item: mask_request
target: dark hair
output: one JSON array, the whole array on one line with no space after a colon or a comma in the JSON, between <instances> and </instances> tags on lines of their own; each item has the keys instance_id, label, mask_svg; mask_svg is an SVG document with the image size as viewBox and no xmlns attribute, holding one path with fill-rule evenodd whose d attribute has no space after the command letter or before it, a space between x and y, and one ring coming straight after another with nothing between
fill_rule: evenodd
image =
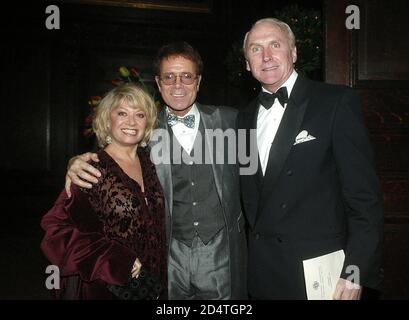
<instances>
[{"instance_id":1,"label":"dark hair","mask_svg":"<svg viewBox=\"0 0 409 320\"><path fill-rule=\"evenodd\" d=\"M201 75L203 70L203 62L199 53L196 49L186 42L182 41L183 42L175 42L167 44L163 46L159 49L155 58L153 62L153 69L156 75L160 75L160 67L162 61L171 57L175 57L180 56L187 59L191 61L195 64L196 68L197 75Z\"/></svg>"}]
</instances>

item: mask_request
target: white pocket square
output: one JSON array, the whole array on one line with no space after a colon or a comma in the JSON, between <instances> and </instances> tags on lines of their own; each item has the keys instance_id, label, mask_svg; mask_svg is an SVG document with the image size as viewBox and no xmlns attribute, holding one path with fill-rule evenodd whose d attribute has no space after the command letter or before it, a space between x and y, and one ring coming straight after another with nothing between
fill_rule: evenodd
<instances>
[{"instance_id":1,"label":"white pocket square","mask_svg":"<svg viewBox=\"0 0 409 320\"><path fill-rule=\"evenodd\" d=\"M298 145L297 144L309 141L316 139L316 138L308 133L308 131L304 130L300 132L295 139L294 145Z\"/></svg>"}]
</instances>

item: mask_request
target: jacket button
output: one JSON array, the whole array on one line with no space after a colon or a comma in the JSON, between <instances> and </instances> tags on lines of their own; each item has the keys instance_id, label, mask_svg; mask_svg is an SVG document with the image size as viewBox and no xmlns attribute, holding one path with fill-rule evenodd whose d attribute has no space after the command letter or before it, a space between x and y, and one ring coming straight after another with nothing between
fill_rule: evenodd
<instances>
[{"instance_id":1,"label":"jacket button","mask_svg":"<svg viewBox=\"0 0 409 320\"><path fill-rule=\"evenodd\" d=\"M292 176L293 174L292 170L288 170L287 173L288 176Z\"/></svg>"},{"instance_id":2,"label":"jacket button","mask_svg":"<svg viewBox=\"0 0 409 320\"><path fill-rule=\"evenodd\" d=\"M260 234L258 233L257 232L254 236L257 241L260 237Z\"/></svg>"},{"instance_id":3,"label":"jacket button","mask_svg":"<svg viewBox=\"0 0 409 320\"><path fill-rule=\"evenodd\" d=\"M284 209L288 208L287 207L287 206L284 202L282 205L281 203L281 208Z\"/></svg>"}]
</instances>

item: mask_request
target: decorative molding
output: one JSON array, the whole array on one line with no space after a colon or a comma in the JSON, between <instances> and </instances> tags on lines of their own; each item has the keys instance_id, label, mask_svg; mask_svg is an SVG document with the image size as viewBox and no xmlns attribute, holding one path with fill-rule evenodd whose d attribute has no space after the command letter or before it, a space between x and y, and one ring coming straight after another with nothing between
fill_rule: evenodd
<instances>
[{"instance_id":1,"label":"decorative molding","mask_svg":"<svg viewBox=\"0 0 409 320\"><path fill-rule=\"evenodd\" d=\"M408 30L409 26L409 19L398 19L394 18L402 12L407 12L409 9L409 2L405 1L391 1L386 7L383 0L373 0L369 1L361 0L357 0L361 11L361 20L362 24L360 29L351 31L352 56L351 71L352 85L357 88L409 88L409 64L407 57L409 54L409 43L406 41L402 41L402 36L400 32L391 32L388 30Z\"/></svg>"},{"instance_id":2,"label":"decorative molding","mask_svg":"<svg viewBox=\"0 0 409 320\"><path fill-rule=\"evenodd\" d=\"M189 12L206 13L210 13L212 9L212 0L192 0L188 1L170 0L106 0L65 0L65 2L71 2L83 4L89 4L100 5L113 6L126 7L138 9L164 10L169 11Z\"/></svg>"}]
</instances>

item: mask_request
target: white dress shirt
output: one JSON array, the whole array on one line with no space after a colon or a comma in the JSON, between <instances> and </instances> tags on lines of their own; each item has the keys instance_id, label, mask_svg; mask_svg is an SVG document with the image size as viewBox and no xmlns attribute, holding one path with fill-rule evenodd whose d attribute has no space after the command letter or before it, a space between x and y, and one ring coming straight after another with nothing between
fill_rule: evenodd
<instances>
[{"instance_id":1,"label":"white dress shirt","mask_svg":"<svg viewBox=\"0 0 409 320\"><path fill-rule=\"evenodd\" d=\"M264 176L266 170L269 157L270 149L275 137L282 118L286 108L287 102L283 108L277 98L274 103L270 109L265 109L260 103L257 121L257 140L259 156L263 174ZM295 69L287 80L281 87L287 87L288 97L290 97L292 90L298 75ZM263 91L272 94L263 88L262 89Z\"/></svg>"},{"instance_id":2,"label":"white dress shirt","mask_svg":"<svg viewBox=\"0 0 409 320\"><path fill-rule=\"evenodd\" d=\"M171 127L174 135L177 139L180 144L189 155L193 147L196 136L198 131L200 120L200 113L195 103L191 109L184 117L190 115L195 115L195 124L193 128L190 128L180 122L177 123ZM167 106L167 113L171 112Z\"/></svg>"}]
</instances>

